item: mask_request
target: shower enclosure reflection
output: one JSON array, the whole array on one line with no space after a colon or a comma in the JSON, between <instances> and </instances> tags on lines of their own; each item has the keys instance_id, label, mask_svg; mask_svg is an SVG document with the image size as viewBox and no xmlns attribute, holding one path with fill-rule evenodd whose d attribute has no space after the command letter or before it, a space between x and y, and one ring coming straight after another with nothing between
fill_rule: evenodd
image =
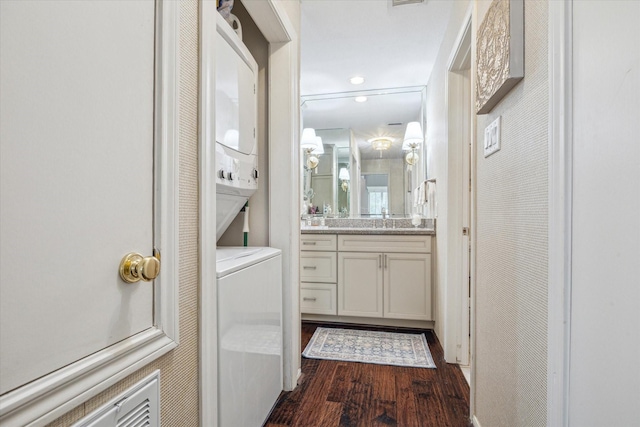
<instances>
[{"instance_id":1,"label":"shower enclosure reflection","mask_svg":"<svg viewBox=\"0 0 640 427\"><path fill-rule=\"evenodd\" d=\"M303 185L303 193L304 203L303 214L319 214L348 217L351 211L351 176L354 169L350 160L350 133L348 129L332 129L330 130L317 130L315 134L322 139L324 153L318 156L318 165L314 168L310 168L308 163L304 164Z\"/></svg>"}]
</instances>

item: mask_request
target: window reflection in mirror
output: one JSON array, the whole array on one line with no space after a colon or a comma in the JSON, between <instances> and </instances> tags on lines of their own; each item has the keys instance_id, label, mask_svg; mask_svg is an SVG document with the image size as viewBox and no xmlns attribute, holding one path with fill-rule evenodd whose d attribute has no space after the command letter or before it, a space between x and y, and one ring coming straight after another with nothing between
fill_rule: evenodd
<instances>
[{"instance_id":1,"label":"window reflection in mirror","mask_svg":"<svg viewBox=\"0 0 640 427\"><path fill-rule=\"evenodd\" d=\"M363 184L363 191L361 193L361 215L374 218L380 218L389 211L389 187L388 183L389 179L389 174L363 174L361 181Z\"/></svg>"}]
</instances>

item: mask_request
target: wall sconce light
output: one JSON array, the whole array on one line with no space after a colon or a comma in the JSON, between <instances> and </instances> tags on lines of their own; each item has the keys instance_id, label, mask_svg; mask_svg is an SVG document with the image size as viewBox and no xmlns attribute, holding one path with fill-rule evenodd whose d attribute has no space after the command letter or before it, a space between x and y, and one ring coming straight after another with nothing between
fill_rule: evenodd
<instances>
[{"instance_id":1,"label":"wall sconce light","mask_svg":"<svg viewBox=\"0 0 640 427\"><path fill-rule=\"evenodd\" d=\"M309 152L316 148L316 144L315 140L316 136L315 129L311 128L304 128L302 134L300 145L302 149Z\"/></svg>"},{"instance_id":2,"label":"wall sconce light","mask_svg":"<svg viewBox=\"0 0 640 427\"><path fill-rule=\"evenodd\" d=\"M339 174L339 178L342 182L341 183L341 187L343 191L347 192L349 188L349 184L350 178L349 171L345 168L341 168Z\"/></svg>"},{"instance_id":3,"label":"wall sconce light","mask_svg":"<svg viewBox=\"0 0 640 427\"><path fill-rule=\"evenodd\" d=\"M315 147L313 150L313 154L318 155L324 154L324 148L321 137L317 136L315 138Z\"/></svg>"},{"instance_id":4,"label":"wall sconce light","mask_svg":"<svg viewBox=\"0 0 640 427\"><path fill-rule=\"evenodd\" d=\"M324 150L321 137L316 136L314 128L305 128L303 131L300 144L301 148L304 150L306 159L305 164L308 169L314 169L319 165L319 160L318 156L324 153Z\"/></svg>"},{"instance_id":5,"label":"wall sconce light","mask_svg":"<svg viewBox=\"0 0 640 427\"><path fill-rule=\"evenodd\" d=\"M306 163L306 167L309 169L314 169L318 166L319 162L319 161L318 157L311 154L310 154L308 155L307 156Z\"/></svg>"},{"instance_id":6,"label":"wall sconce light","mask_svg":"<svg viewBox=\"0 0 640 427\"><path fill-rule=\"evenodd\" d=\"M402 147L402 151L411 151L406 155L405 160L407 164L412 165L416 164L419 158L419 157L416 151L419 149L424 140L424 137L421 126L419 122L408 122Z\"/></svg>"}]
</instances>

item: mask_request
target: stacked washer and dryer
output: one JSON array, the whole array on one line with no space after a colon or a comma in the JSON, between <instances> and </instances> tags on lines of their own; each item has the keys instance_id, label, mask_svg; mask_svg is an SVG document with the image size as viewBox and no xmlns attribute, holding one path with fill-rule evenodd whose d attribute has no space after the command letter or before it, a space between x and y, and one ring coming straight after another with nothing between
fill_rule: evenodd
<instances>
[{"instance_id":1,"label":"stacked washer and dryer","mask_svg":"<svg viewBox=\"0 0 640 427\"><path fill-rule=\"evenodd\" d=\"M281 250L266 247L217 247L216 259L218 306L218 400L219 426L258 427L263 424L283 388L282 367L282 265ZM216 61L216 214L216 232L218 240L257 188L258 182L256 130L257 118L257 102L256 91L258 68L256 62L236 34L221 16L217 16Z\"/></svg>"}]
</instances>

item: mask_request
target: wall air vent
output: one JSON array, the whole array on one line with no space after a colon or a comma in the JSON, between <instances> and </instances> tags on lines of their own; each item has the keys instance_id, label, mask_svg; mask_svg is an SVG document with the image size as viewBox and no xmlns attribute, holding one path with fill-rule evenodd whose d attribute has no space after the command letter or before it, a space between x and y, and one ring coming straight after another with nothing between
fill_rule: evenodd
<instances>
[{"instance_id":1,"label":"wall air vent","mask_svg":"<svg viewBox=\"0 0 640 427\"><path fill-rule=\"evenodd\" d=\"M160 421L159 370L156 371L128 389L109 402L77 422L71 427L160 427Z\"/></svg>"},{"instance_id":2,"label":"wall air vent","mask_svg":"<svg viewBox=\"0 0 640 427\"><path fill-rule=\"evenodd\" d=\"M425 3L423 2L426 0L390 0L392 1L392 5L393 7L406 5L411 4Z\"/></svg>"},{"instance_id":3,"label":"wall air vent","mask_svg":"<svg viewBox=\"0 0 640 427\"><path fill-rule=\"evenodd\" d=\"M116 426L119 427L144 427L151 426L151 407L149 399L145 399L144 401L140 403L123 416L118 419Z\"/></svg>"}]
</instances>

